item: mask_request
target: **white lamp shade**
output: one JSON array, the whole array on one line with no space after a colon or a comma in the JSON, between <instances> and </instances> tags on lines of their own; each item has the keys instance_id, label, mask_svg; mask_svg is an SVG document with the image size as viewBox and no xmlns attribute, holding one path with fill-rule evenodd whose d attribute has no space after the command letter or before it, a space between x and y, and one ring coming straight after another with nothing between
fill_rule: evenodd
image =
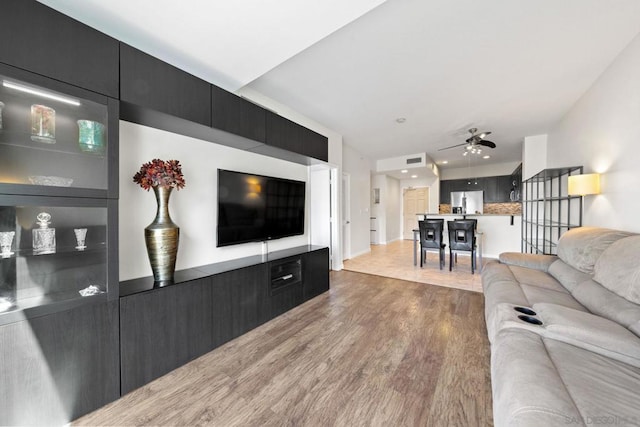
<instances>
[{"instance_id":1,"label":"white lamp shade","mask_svg":"<svg viewBox=\"0 0 640 427\"><path fill-rule=\"evenodd\" d=\"M599 194L600 192L600 175L596 173L590 174L574 175L568 177L568 195L579 195L581 196Z\"/></svg>"}]
</instances>

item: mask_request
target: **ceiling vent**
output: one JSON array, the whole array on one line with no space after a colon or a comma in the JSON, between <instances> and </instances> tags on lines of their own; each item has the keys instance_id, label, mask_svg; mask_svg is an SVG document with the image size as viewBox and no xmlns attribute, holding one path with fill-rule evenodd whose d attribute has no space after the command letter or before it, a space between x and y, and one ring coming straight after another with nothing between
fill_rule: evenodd
<instances>
[{"instance_id":1,"label":"ceiling vent","mask_svg":"<svg viewBox=\"0 0 640 427\"><path fill-rule=\"evenodd\" d=\"M422 158L420 157L416 158L410 158L406 159L406 164L413 164L420 163L422 162Z\"/></svg>"}]
</instances>

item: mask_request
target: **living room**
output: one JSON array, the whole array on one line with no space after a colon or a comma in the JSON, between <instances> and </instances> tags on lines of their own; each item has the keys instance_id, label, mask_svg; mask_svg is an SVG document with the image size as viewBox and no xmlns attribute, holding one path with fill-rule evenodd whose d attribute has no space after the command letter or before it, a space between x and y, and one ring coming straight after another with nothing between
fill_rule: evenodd
<instances>
[{"instance_id":1,"label":"living room","mask_svg":"<svg viewBox=\"0 0 640 427\"><path fill-rule=\"evenodd\" d=\"M640 207L637 161L633 148L640 137L640 43L637 2L620 0L613 6L573 1L561 6L548 2L549 13L542 4L508 5L496 0L482 6L470 1L448 8L441 1L421 7L404 1L370 2L339 14L340 5L326 6L324 13L341 15L319 33L246 74L229 75L184 54L177 45L167 46L163 58L161 36L140 37L135 22L125 25L126 8L106 13L100 2L12 1L3 6L0 33L6 41L27 38L25 10L66 23L54 28L87 27L88 35L111 39L96 58L65 56L49 23L39 16L41 52L13 41L0 49L1 75L77 98L109 117L107 153L81 153L93 166L79 166L69 159L55 164L65 133L64 107L58 108L57 143L51 136L31 134L30 142L52 157L39 159L41 178L76 173L69 190L55 184L31 185L12 176L15 165L14 144L1 141L7 154L2 179L4 206L54 206L49 219L57 228L59 246L68 221L84 223L88 247L99 230L105 231L106 256L86 250L82 256L99 257L97 278L109 277L92 305L61 301L67 317L45 326L53 306L0 312L6 342L2 344L3 375L1 424L63 424L98 410L79 424L313 424L492 424L490 348L484 323L482 294L339 271L344 259L369 252L372 181L376 160L420 152L429 154L441 172L467 166L461 150L438 150L464 141L459 132L476 125L492 131L497 147L489 150L496 165L522 161L524 180L545 169L582 166L585 173L600 174L600 194L583 197L582 225L640 233L636 212ZM178 159L187 184L170 196L171 218L182 228L175 270L177 280L200 281L186 304L172 288L159 289L201 322L198 299L212 299L207 286L217 263L232 263L304 247L296 256L315 268L331 265L330 290L320 289L273 315L264 317L233 337L227 336L200 358L179 355L180 368L159 370L138 366L141 380L126 389L121 370L136 352L120 350L120 333L133 324L155 323L155 335L174 317L158 309L156 320L140 320L131 289L154 282L143 235L156 210L156 199L131 180L142 164L153 159ZM406 94L417 91L413 77L401 82L402 69L373 97L351 103L372 81L351 81L353 92L343 91L343 107L329 113L326 84L346 69L327 53L347 40L358 41L357 29L370 35L383 19L403 16L414 7L451 27L449 37L478 38L485 50L442 53L439 59L450 59L458 73L473 76L460 87L452 74L423 76L444 89L431 98L431 109L415 110L420 101L388 106L394 113L383 118L370 114L368 129L361 134L353 131L373 99L383 105L389 85ZM324 154L302 153L268 144L188 118L140 105L128 97L122 57L129 47L136 60L162 62L188 74L196 84L219 85L223 91L294 124L299 135L324 138ZM279 239L217 245L218 170L230 170L306 183L304 232ZM91 371L91 361L45 350L55 342L79 348L90 331L67 326L84 318L73 311L90 312L92 307L105 313L92 327L108 329L106 341L93 341L97 364L110 365L106 374ZM530 32L529 44L506 46L517 66L509 72L538 77L528 82L495 71L480 72L483 56L489 64L500 39L507 43L510 25L519 36ZM493 24L506 17L519 19L493 33L462 32L461 27L479 17ZM553 55L541 57L535 46L546 33L557 35L567 31ZM2 98L5 136L18 116L29 116ZM20 245L31 244L25 233L11 244L2 262L14 267ZM166 406L167 397L207 401L206 407ZM438 133L419 133L414 122L422 121L431 113ZM351 51L349 59L363 59L375 76L379 58ZM119 76L116 84L102 88L93 82L104 72ZM35 273L31 254L24 275L36 281L50 265ZM410 46L396 45L398 57L423 55ZM304 77L308 67L317 67L314 54L330 68ZM84 381L105 382L90 393L78 385ZM181 98L169 96L162 101L182 109ZM292 14L313 22L315 14L293 10ZM436 117L438 113L459 108L460 116ZM58 71L73 61L77 76ZM333 371L332 359L344 362L344 371ZM132 296L129 313L118 299ZM38 108L39 117L50 117L52 109ZM302 272L302 281L325 276ZM4 264L3 280L16 272ZM270 353L280 359L259 359L260 352ZM3 283L0 290L14 292L15 285ZM264 264L279 268L277 255ZM132 346L145 335L128 335ZM14 213L14 227L32 228L19 221ZM310 360L313 350L326 361ZM0 95L10 97L12 88L3 88ZM111 24L99 23L100 17L112 18ZM41 229L46 229L47 217L40 217ZM482 103L490 91L496 99ZM247 274L234 282L254 280ZM146 89L131 79L133 89ZM352 118L354 128L341 126ZM15 391L36 397L22 399ZM512 126L515 116L527 117ZM207 383L197 383L199 371ZM266 266L257 275L269 276ZM146 339L162 341L161 334ZM440 99L449 93L455 101Z\"/></svg>"}]
</instances>

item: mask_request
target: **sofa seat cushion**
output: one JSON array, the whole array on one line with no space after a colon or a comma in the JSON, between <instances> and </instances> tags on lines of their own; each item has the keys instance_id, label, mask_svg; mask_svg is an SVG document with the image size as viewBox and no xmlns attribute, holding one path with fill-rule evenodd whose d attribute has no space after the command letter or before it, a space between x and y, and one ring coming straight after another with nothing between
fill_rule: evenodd
<instances>
[{"instance_id":1,"label":"sofa seat cushion","mask_svg":"<svg viewBox=\"0 0 640 427\"><path fill-rule=\"evenodd\" d=\"M601 284L611 291L627 300L636 304L640 304L640 236L632 236L617 241L604 251L596 263L595 270L594 280Z\"/></svg>"},{"instance_id":2,"label":"sofa seat cushion","mask_svg":"<svg viewBox=\"0 0 640 427\"><path fill-rule=\"evenodd\" d=\"M547 352L542 337L535 333L520 329L504 329L498 333L491 347L491 368L494 426L505 426L537 427L542 426L568 426L567 420L580 419L581 415ZM581 422L573 425L583 425Z\"/></svg>"},{"instance_id":3,"label":"sofa seat cushion","mask_svg":"<svg viewBox=\"0 0 640 427\"><path fill-rule=\"evenodd\" d=\"M640 369L572 345L540 336L533 332L521 329L506 329L499 332L493 344L491 365L494 412L494 425L499 426L523 426L610 425L636 425L640 419L640 406L637 399L640 394Z\"/></svg>"},{"instance_id":4,"label":"sofa seat cushion","mask_svg":"<svg viewBox=\"0 0 640 427\"><path fill-rule=\"evenodd\" d=\"M588 311L585 307L578 302L573 296L567 293L530 285L524 284L520 286L528 302L529 307L539 303L552 303L583 311Z\"/></svg>"},{"instance_id":5,"label":"sofa seat cushion","mask_svg":"<svg viewBox=\"0 0 640 427\"><path fill-rule=\"evenodd\" d=\"M551 360L555 366L562 381L581 414L581 418L569 422L563 425L580 425L575 421L581 421L587 425L638 425L640 421L640 405L638 400L640 395L640 368L631 366L596 353L564 343L549 339L544 339L545 346Z\"/></svg>"},{"instance_id":6,"label":"sofa seat cushion","mask_svg":"<svg viewBox=\"0 0 640 427\"><path fill-rule=\"evenodd\" d=\"M579 271L559 259L549 267L548 272L567 290L571 292L581 283L591 279L592 275Z\"/></svg>"},{"instance_id":7,"label":"sofa seat cushion","mask_svg":"<svg viewBox=\"0 0 640 427\"><path fill-rule=\"evenodd\" d=\"M559 292L568 293L568 291L552 276L545 272L524 267L516 266L509 266L510 269L516 280L522 285L535 286Z\"/></svg>"},{"instance_id":8,"label":"sofa seat cushion","mask_svg":"<svg viewBox=\"0 0 640 427\"><path fill-rule=\"evenodd\" d=\"M593 274L595 263L603 252L613 243L620 239L631 236L634 233L595 227L578 227L570 230L564 233L559 240L557 250L559 258L569 265L587 274Z\"/></svg>"}]
</instances>

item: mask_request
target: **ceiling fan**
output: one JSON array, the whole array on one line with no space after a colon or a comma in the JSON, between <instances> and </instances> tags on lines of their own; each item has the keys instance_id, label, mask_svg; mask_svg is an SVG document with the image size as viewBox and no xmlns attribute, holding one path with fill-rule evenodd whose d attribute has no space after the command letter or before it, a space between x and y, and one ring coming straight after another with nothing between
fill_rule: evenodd
<instances>
[{"instance_id":1,"label":"ceiling fan","mask_svg":"<svg viewBox=\"0 0 640 427\"><path fill-rule=\"evenodd\" d=\"M475 153L481 151L481 147L477 146L482 146L490 148L494 148L497 146L494 142L483 139L487 136L492 133L490 131L478 133L478 128L472 128L467 131L472 135L464 141L465 143L458 144L437 150L440 151L462 146L466 146L466 150Z\"/></svg>"}]
</instances>

